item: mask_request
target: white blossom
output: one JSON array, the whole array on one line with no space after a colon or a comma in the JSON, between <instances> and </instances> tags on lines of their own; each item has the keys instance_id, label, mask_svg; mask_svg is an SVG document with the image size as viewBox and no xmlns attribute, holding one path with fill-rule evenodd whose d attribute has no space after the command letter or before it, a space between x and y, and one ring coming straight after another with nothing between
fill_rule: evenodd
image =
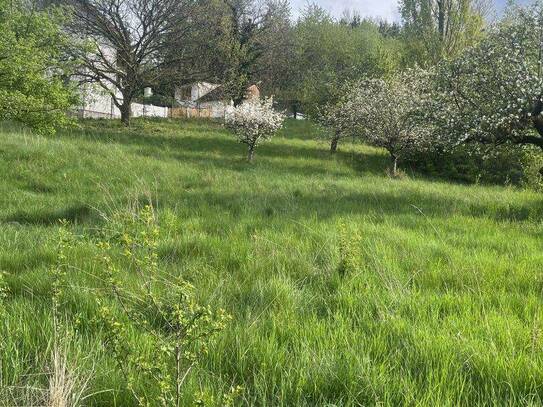
<instances>
[{"instance_id":1,"label":"white blossom","mask_svg":"<svg viewBox=\"0 0 543 407\"><path fill-rule=\"evenodd\" d=\"M502 144L507 142L519 144L536 144L543 148L543 122L540 117L543 107L543 79L541 70L543 19L543 7L540 2L528 7L515 7L499 22L488 29L485 38L477 45L469 49L456 59L442 63L436 70L434 78L436 86L425 110L427 119L441 127L440 138L450 146L465 141L474 141L486 144Z\"/></svg>"},{"instance_id":2,"label":"white blossom","mask_svg":"<svg viewBox=\"0 0 543 407\"><path fill-rule=\"evenodd\" d=\"M236 107L229 107L226 112L225 121L226 126L233 131L240 142L248 145L248 158L250 162L253 158L254 150L258 144L262 141L270 139L282 126L285 118L283 114L275 111L273 108L273 100L270 98L259 100L249 100Z\"/></svg>"},{"instance_id":3,"label":"white blossom","mask_svg":"<svg viewBox=\"0 0 543 407\"><path fill-rule=\"evenodd\" d=\"M419 112L427 94L427 72L420 69L412 69L395 75L388 80L380 79L367 79L356 82L346 87L345 96L340 102L321 114L321 121L333 128L337 134L354 136L371 145L385 148L389 153L393 161L393 172L396 173L397 160L409 150L414 149L420 150L425 148L429 141L431 126L421 121Z\"/></svg>"}]
</instances>

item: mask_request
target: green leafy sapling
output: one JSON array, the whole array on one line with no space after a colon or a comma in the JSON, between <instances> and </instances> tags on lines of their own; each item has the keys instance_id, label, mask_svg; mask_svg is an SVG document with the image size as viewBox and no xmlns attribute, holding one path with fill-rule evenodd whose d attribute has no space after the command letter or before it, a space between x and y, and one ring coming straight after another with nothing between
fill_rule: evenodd
<instances>
[{"instance_id":1,"label":"green leafy sapling","mask_svg":"<svg viewBox=\"0 0 543 407\"><path fill-rule=\"evenodd\" d=\"M140 210L118 214L111 218L106 239L98 244L101 262L104 266L103 279L109 289L114 304L108 305L106 300L100 299L100 317L103 323L107 346L114 355L129 390L140 405L146 405L152 398L164 406L181 406L183 386L195 366L206 353L209 340L218 332L224 329L230 317L223 309L213 310L208 306L201 306L196 300L194 287L180 277L169 275L160 268L158 252L160 229L153 208L149 205ZM153 382L160 396L154 397L149 388L143 389L136 384L141 380ZM123 273L136 273L140 284L130 286L123 280ZM146 340L136 343L132 340L135 335Z\"/></svg>"}]
</instances>

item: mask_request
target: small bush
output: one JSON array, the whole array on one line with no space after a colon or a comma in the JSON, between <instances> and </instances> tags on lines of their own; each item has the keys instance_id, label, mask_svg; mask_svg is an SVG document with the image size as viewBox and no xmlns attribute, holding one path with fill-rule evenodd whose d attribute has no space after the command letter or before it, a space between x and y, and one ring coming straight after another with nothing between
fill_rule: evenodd
<instances>
[{"instance_id":1,"label":"small bush","mask_svg":"<svg viewBox=\"0 0 543 407\"><path fill-rule=\"evenodd\" d=\"M532 146L521 146L503 145L498 147L488 148L477 152L469 145L461 145L449 151L415 152L404 159L404 163L414 170L433 176L466 183L476 183L506 185L525 186L533 188L540 188L542 184L542 178L539 170L543 165L543 158L538 150Z\"/></svg>"},{"instance_id":2,"label":"small bush","mask_svg":"<svg viewBox=\"0 0 543 407\"><path fill-rule=\"evenodd\" d=\"M113 354L129 390L140 405L146 405L181 406L182 386L207 349L210 338L223 329L230 318L223 310L214 311L208 306L202 306L196 302L194 287L180 277L167 274L161 270L158 260L158 242L160 231L153 208L147 204L143 209L118 213L108 219L108 226L104 230L104 240L98 243L99 259L105 266L103 278L110 295L99 299L99 319L106 336L106 348ZM158 400L149 399L149 389L140 389L137 384L141 381L153 383L159 395ZM139 285L128 284L122 276L126 271L139 279Z\"/></svg>"}]
</instances>

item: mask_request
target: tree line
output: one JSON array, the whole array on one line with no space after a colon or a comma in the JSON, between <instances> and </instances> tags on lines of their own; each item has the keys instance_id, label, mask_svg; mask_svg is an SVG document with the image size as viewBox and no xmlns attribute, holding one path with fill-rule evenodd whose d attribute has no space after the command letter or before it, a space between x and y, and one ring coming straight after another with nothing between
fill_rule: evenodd
<instances>
[{"instance_id":1,"label":"tree line","mask_svg":"<svg viewBox=\"0 0 543 407\"><path fill-rule=\"evenodd\" d=\"M236 105L242 101L249 84L258 84L265 96L274 95L277 103L294 114L301 112L314 115L321 106L340 97L343 83L364 76L385 77L402 68L416 63L424 65L431 61L453 52L463 44L469 43L470 35L483 25L470 0L439 0L436 4L444 10L435 17L427 7L436 0L404 0L401 5L403 25L361 18L356 12L345 12L342 18L334 18L317 4L309 4L295 20L288 0L51 0L29 2L22 0L1 0L2 32L0 41L9 49L15 36L30 49L39 49L53 74L44 76L44 80L60 79L67 86L67 76L78 84L89 82L99 85L103 91L110 93L126 124L130 122L130 102L142 97L143 87L151 86L165 99L172 96L174 87L200 80L221 83ZM25 19L47 26L47 34L38 32L44 27L25 27L24 32L11 21ZM13 67L25 51L16 47L4 59ZM17 86L6 81L2 87L5 92ZM40 61L26 60L26 64L34 64L38 74ZM433 18L442 21L435 30ZM41 36L40 44L33 42L35 36ZM74 90L65 85L66 94Z\"/></svg>"},{"instance_id":2,"label":"tree line","mask_svg":"<svg viewBox=\"0 0 543 407\"><path fill-rule=\"evenodd\" d=\"M500 19L492 21L488 5L482 0L401 0L399 4L400 22L390 22L364 18L352 10L337 19L316 4L308 4L295 19L288 0L41 0L0 0L0 119L18 120L44 132L50 132L67 122L64 112L77 102L77 87L89 81L110 94L126 125L130 123L130 103L142 99L144 87L152 87L162 103L170 104L176 86L203 80L223 84L226 95L238 106L243 100L248 85L257 84L265 96L274 96L275 107L295 115L301 113L320 122L329 134L331 151L336 151L343 137L352 137L386 148L390 153L395 169L403 161L443 161L443 156L460 147L472 154L486 154L491 149L529 145L543 148L542 81L543 10L540 5L522 7L510 6Z\"/></svg>"}]
</instances>

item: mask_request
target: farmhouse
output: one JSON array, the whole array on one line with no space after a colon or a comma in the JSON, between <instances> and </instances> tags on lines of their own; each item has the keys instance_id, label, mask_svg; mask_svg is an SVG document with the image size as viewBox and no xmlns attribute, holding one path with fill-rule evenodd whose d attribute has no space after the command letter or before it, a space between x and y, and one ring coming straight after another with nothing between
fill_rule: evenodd
<instances>
[{"instance_id":1,"label":"farmhouse","mask_svg":"<svg viewBox=\"0 0 543 407\"><path fill-rule=\"evenodd\" d=\"M223 85L204 82L200 82L183 86L176 88L174 98L178 107L171 110L174 116L198 117L221 118L225 116L227 107L233 105L233 101L227 96ZM260 90L256 85L252 85L247 89L246 96L246 100L260 99Z\"/></svg>"}]
</instances>

